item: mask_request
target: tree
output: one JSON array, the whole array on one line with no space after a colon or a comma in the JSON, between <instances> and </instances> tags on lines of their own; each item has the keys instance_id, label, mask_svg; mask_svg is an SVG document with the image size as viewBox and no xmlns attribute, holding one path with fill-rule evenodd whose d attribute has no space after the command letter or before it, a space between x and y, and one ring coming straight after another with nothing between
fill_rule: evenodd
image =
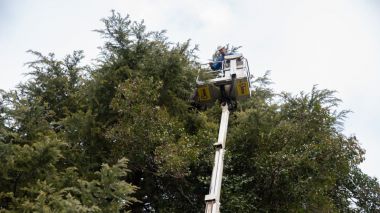
<instances>
[{"instance_id":1,"label":"tree","mask_svg":"<svg viewBox=\"0 0 380 213\"><path fill-rule=\"evenodd\" d=\"M138 201L131 195L137 188L121 179L127 175L126 160L122 158L113 167L98 161L100 165L91 175L77 171L83 170L81 161L76 161L80 156L73 157L73 153L77 153L75 144L66 142L63 134L69 126L64 126L64 119L82 109L79 97L80 91L83 81L80 74L82 68L78 67L79 61L82 57L80 52L74 52L73 56L68 56L62 61L55 59L51 53L47 58L38 52L31 52L37 56L37 60L28 64L32 70L29 74L33 77L24 84L20 84L17 90L8 92L2 91L1 106L2 112L0 130L1 134L0 141L1 152L0 189L0 209L6 209L12 211L32 212L37 211L69 211L88 212L116 212L120 209L126 209L132 203Z\"/></svg>"},{"instance_id":2,"label":"tree","mask_svg":"<svg viewBox=\"0 0 380 213\"><path fill-rule=\"evenodd\" d=\"M309 211L333 212L338 211L355 211L352 205L359 206L356 210L363 211L378 209L377 204L379 185L369 178L365 182L353 181L353 176L363 177L362 173L356 166L363 161L364 151L360 148L355 137L346 137L340 132L342 120L347 112L336 112L335 108L340 100L335 98L333 92L328 90L318 90L315 86L309 95L301 93L298 97L283 93L280 100L276 102L270 98L274 95L263 93L264 89L255 89L253 98L241 111L236 113L231 126L231 133L228 138L228 150L225 181L226 187L224 191L222 203L227 203L223 207L224 212L236 212L243 208L250 211L288 212ZM358 200L370 200L366 198L354 199L353 187L348 182L355 182L355 187L367 190L370 183L373 187L369 196L372 197L371 206ZM342 193L343 188L346 192Z\"/></svg>"}]
</instances>

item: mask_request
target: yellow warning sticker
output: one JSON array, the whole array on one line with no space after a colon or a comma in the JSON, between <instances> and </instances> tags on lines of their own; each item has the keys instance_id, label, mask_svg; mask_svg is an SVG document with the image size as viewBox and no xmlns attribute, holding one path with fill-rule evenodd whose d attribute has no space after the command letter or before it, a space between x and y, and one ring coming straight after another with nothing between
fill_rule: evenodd
<instances>
[{"instance_id":1,"label":"yellow warning sticker","mask_svg":"<svg viewBox=\"0 0 380 213\"><path fill-rule=\"evenodd\" d=\"M211 99L210 91L207 85L206 86L202 86L198 87L197 91L198 93L199 101L207 101Z\"/></svg>"},{"instance_id":2,"label":"yellow warning sticker","mask_svg":"<svg viewBox=\"0 0 380 213\"><path fill-rule=\"evenodd\" d=\"M237 90L238 96L247 96L249 95L249 91L248 82L246 81L241 80L237 82Z\"/></svg>"}]
</instances>

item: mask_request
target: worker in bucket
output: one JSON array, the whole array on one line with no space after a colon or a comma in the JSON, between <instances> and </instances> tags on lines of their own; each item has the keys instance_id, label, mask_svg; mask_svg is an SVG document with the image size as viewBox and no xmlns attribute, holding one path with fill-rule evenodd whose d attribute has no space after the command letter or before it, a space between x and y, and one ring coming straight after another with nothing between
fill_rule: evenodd
<instances>
[{"instance_id":1,"label":"worker in bucket","mask_svg":"<svg viewBox=\"0 0 380 213\"><path fill-rule=\"evenodd\" d=\"M219 53L218 57L213 62L209 62L210 68L215 71L217 70L221 70L222 68L222 64L224 60L224 57L227 55L231 55L227 53L227 49L223 46L218 46L217 50Z\"/></svg>"}]
</instances>

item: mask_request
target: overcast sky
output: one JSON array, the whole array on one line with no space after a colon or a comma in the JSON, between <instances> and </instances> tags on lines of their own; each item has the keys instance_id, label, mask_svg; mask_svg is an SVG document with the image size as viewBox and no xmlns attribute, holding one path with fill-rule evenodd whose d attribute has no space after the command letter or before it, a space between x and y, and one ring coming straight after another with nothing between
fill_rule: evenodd
<instances>
[{"instance_id":1,"label":"overcast sky","mask_svg":"<svg viewBox=\"0 0 380 213\"><path fill-rule=\"evenodd\" d=\"M198 44L200 48L198 55L204 61L210 58L217 45L229 43L238 46L244 46L240 50L249 61L254 74L259 77L267 70L272 70L271 77L275 84L273 86L277 92L284 91L295 93L302 91L310 91L313 85L337 91L337 96L343 100L341 108L354 111L346 121L344 133L348 135L356 135L362 146L367 151L366 160L361 167L367 174L379 178L380 148L380 94L379 90L380 78L380 0L316 0L312 1L292 0L223 0L182 0L106 0L65 0L60 1L38 0L0 0L0 89L12 89L18 83L26 79L23 73L28 71L22 64L34 59L25 52L29 49L40 51L45 54L53 51L59 58L76 50L84 50L87 64L97 57L102 41L97 33L91 30L103 28L100 19L110 15L110 10L114 9L124 15L129 14L134 21L144 19L149 30L168 30L169 39L174 42L192 40L192 44Z\"/></svg>"}]
</instances>

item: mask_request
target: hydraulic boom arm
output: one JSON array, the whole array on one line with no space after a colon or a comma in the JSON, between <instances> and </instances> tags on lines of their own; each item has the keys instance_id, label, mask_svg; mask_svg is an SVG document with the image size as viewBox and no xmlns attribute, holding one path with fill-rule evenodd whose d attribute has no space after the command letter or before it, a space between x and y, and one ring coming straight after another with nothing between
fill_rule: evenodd
<instances>
[{"instance_id":1,"label":"hydraulic boom arm","mask_svg":"<svg viewBox=\"0 0 380 213\"><path fill-rule=\"evenodd\" d=\"M228 104L222 105L222 112L219 131L218 140L214 145L216 150L215 155L214 166L213 168L211 181L210 185L209 194L205 196L206 206L205 213L219 213L221 188L223 171L223 164L225 149L225 145L227 133L229 115Z\"/></svg>"}]
</instances>

